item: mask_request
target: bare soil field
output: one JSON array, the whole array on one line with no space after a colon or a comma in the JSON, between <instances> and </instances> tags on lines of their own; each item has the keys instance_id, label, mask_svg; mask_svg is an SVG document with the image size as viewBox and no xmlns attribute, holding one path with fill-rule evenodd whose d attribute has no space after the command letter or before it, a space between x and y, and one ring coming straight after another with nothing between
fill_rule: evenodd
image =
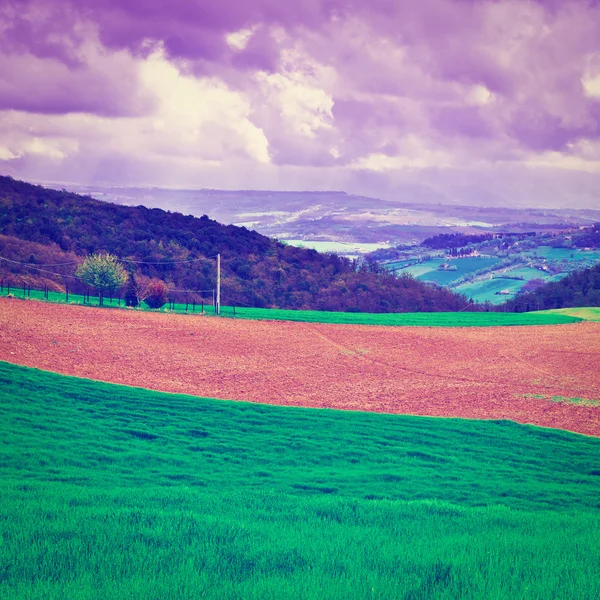
<instances>
[{"instance_id":1,"label":"bare soil field","mask_svg":"<svg viewBox=\"0 0 600 600\"><path fill-rule=\"evenodd\" d=\"M82 307L0 298L0 360L81 377L165 391L217 398L287 405L421 415L485 419L503 419L600 436L600 323L586 322L564 325L525 327L464 328L384 327L237 320Z\"/></svg>"}]
</instances>

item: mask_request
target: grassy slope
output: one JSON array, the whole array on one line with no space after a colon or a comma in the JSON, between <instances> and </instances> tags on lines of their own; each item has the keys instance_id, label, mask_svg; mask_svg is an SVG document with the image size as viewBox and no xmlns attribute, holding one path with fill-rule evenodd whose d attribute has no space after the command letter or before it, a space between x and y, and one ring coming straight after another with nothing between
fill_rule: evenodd
<instances>
[{"instance_id":1,"label":"grassy slope","mask_svg":"<svg viewBox=\"0 0 600 600\"><path fill-rule=\"evenodd\" d=\"M530 256L536 255L541 256L549 260L559 260L568 259L580 260L584 259L595 260L600 260L600 252L597 250L585 250L573 248L553 248L549 246L541 246L533 250L527 251L526 254Z\"/></svg>"},{"instance_id":2,"label":"grassy slope","mask_svg":"<svg viewBox=\"0 0 600 600\"><path fill-rule=\"evenodd\" d=\"M465 275L475 271L489 267L500 261L496 258L470 257L447 260L443 259L438 261L429 261L434 266L432 270L418 277L420 279L426 281L432 281L442 285L446 285ZM447 262L453 266L457 267L457 271L437 271L438 265Z\"/></svg>"},{"instance_id":3,"label":"grassy slope","mask_svg":"<svg viewBox=\"0 0 600 600\"><path fill-rule=\"evenodd\" d=\"M538 311L534 314L545 315L562 315L573 316L584 320L591 321L600 322L600 307L578 307L576 308L550 309L548 310Z\"/></svg>"},{"instance_id":4,"label":"grassy slope","mask_svg":"<svg viewBox=\"0 0 600 600\"><path fill-rule=\"evenodd\" d=\"M362 324L386 326L436 326L453 327L486 326L542 325L571 323L580 321L580 317L563 314L521 313L473 313L469 312L401 313L362 313L269 309L235 307L235 317L256 320L279 320L344 324ZM49 292L48 302L65 303L65 294ZM234 307L223 305L221 313L223 317L234 317ZM83 304L83 296L69 294L69 303ZM42 291L31 290L30 299L44 300ZM186 313L186 304L176 304L173 312ZM23 289L12 289L11 292L16 298L24 298ZM115 308L119 306L116 298L111 302L105 298L105 306ZM205 310L208 315L214 314L212 306L207 304ZM97 297L91 296L91 305L97 306ZM191 303L188 307L188 314L194 314ZM199 313L202 307L196 306L195 313ZM166 307L160 311L167 311ZM144 304L143 309L148 310ZM122 301L120 306L124 308Z\"/></svg>"},{"instance_id":5,"label":"grassy slope","mask_svg":"<svg viewBox=\"0 0 600 600\"><path fill-rule=\"evenodd\" d=\"M499 262L500 259L487 257L473 257L455 258L448 260L441 258L434 258L422 263L405 267L404 264L408 261L398 261L385 263L386 268L405 273L410 273L416 278L426 281L433 281L442 285L445 285L471 272L485 268ZM455 271L437 271L438 267L447 262L456 267Z\"/></svg>"},{"instance_id":6,"label":"grassy slope","mask_svg":"<svg viewBox=\"0 0 600 600\"><path fill-rule=\"evenodd\" d=\"M2 498L0 560L0 596L4 599L196 599L393 599L579 599L600 597L597 567L600 556L600 439L504 422L463 421L275 407L164 394L76 379L0 363L0 494Z\"/></svg>"},{"instance_id":7,"label":"grassy slope","mask_svg":"<svg viewBox=\"0 0 600 600\"><path fill-rule=\"evenodd\" d=\"M477 302L489 302L492 304L501 304L513 296L500 295L495 293L504 290L508 290L514 295L522 286L525 282L524 281L495 278L488 277L488 278L473 282L466 283L459 286L455 289L469 298L476 299Z\"/></svg>"}]
</instances>

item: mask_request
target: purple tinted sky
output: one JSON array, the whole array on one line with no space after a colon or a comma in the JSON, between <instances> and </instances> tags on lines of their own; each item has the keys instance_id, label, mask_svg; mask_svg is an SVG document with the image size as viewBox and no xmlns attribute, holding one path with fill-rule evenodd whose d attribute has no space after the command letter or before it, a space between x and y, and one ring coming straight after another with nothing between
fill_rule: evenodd
<instances>
[{"instance_id":1,"label":"purple tinted sky","mask_svg":"<svg viewBox=\"0 0 600 600\"><path fill-rule=\"evenodd\" d=\"M396 198L409 182L461 190L510 177L521 196L542 176L564 187L562 199L576 193L578 172L586 183L600 175L600 5L593 0L304 0L0 0L0 171L26 179L235 188L338 189ZM468 191L464 200L477 201Z\"/></svg>"}]
</instances>

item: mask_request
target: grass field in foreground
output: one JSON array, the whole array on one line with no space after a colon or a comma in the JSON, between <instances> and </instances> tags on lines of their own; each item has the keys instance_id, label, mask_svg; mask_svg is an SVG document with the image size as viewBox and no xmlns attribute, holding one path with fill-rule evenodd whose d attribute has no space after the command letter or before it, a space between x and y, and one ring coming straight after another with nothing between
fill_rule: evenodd
<instances>
[{"instance_id":1,"label":"grass field in foreground","mask_svg":"<svg viewBox=\"0 0 600 600\"><path fill-rule=\"evenodd\" d=\"M376 313L333 312L310 310L292 310L261 308L235 307L226 305L221 307L221 317L257 320L273 320L341 324L361 324L387 326L423 326L440 327L505 326L564 324L583 320L575 316L560 314L525 313L467 312ZM16 298L45 301L65 304L65 293L49 292L49 297L45 300L43 291L31 290L29 297L21 290L13 288L10 293ZM201 305L193 311L192 305L183 303L176 303L173 311L165 307L154 312L161 312L182 314L199 315L201 311ZM124 303L105 298L104 308L125 308ZM82 296L69 294L69 304L84 304ZM205 315L214 316L213 306L206 304ZM98 306L98 298L91 296L88 306ZM138 310L151 311L146 306L142 305Z\"/></svg>"},{"instance_id":2,"label":"grass field in foreground","mask_svg":"<svg viewBox=\"0 0 600 600\"><path fill-rule=\"evenodd\" d=\"M0 534L0 596L5 600L179 599L260 600L468 599L581 600L600 597L597 569L600 559L600 440L564 432L502 422L465 421L266 406L166 394L72 378L0 363Z\"/></svg>"}]
</instances>

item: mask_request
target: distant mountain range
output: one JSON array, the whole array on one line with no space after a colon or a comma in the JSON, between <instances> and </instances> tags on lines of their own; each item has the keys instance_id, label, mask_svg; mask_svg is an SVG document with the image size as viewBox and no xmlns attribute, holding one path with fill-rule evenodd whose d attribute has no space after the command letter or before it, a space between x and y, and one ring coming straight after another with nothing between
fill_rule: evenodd
<instances>
[{"instance_id":1,"label":"distant mountain range","mask_svg":"<svg viewBox=\"0 0 600 600\"><path fill-rule=\"evenodd\" d=\"M280 240L378 243L392 246L405 243L418 243L424 239L442 232L472 233L497 230L527 231L531 229L568 228L600 221L600 201L586 209L564 208L513 208L490 192L484 196L476 195L483 201L477 205L450 203L454 198L405 190L405 195L398 189L397 200L375 198L334 191L301 191L293 192L242 190L181 189L92 186L52 183L54 189L64 188L99 199L129 206L141 205L198 216L206 214L223 223L244 226ZM566 198L563 206L573 206ZM408 202L402 198L420 199Z\"/></svg>"}]
</instances>

